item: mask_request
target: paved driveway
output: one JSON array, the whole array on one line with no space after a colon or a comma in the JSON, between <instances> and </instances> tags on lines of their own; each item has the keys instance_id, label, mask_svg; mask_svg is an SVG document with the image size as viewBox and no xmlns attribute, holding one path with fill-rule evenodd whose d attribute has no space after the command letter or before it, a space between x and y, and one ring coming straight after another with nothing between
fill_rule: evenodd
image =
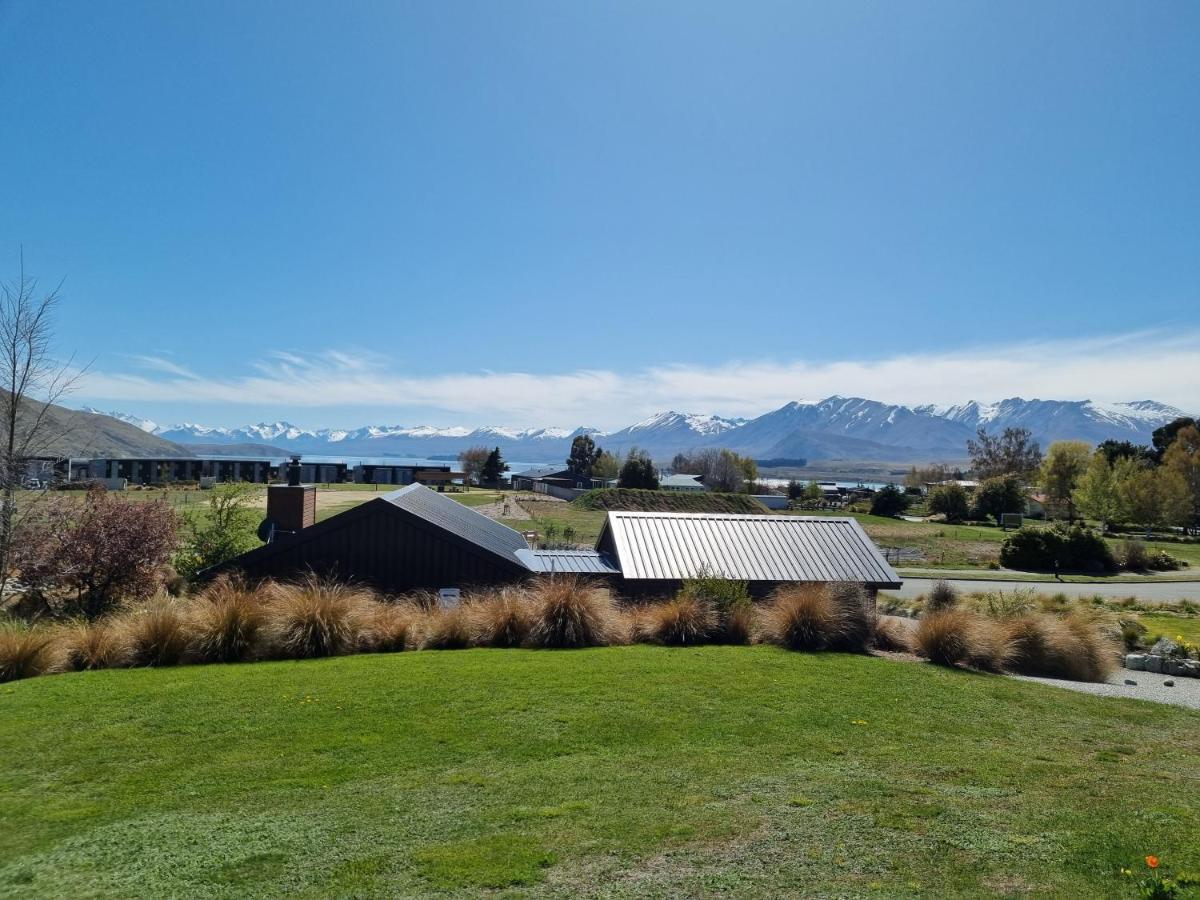
<instances>
[{"instance_id":1,"label":"paved driveway","mask_svg":"<svg viewBox=\"0 0 1200 900\"><path fill-rule=\"evenodd\" d=\"M1100 596L1117 599L1133 596L1145 602L1158 603L1173 603L1183 599L1200 602L1200 581L1189 582L1097 583L1040 582L981 580L946 578L948 582L962 592L1034 590L1040 593L1063 593L1069 596ZM889 592L904 598L914 598L928 591L936 578L903 576L903 586L899 591Z\"/></svg>"}]
</instances>

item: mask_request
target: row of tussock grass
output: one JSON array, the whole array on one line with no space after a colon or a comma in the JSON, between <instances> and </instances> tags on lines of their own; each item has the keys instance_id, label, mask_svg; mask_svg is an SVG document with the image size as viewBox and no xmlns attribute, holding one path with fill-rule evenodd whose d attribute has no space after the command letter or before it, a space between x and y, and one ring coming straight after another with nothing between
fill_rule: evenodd
<instances>
[{"instance_id":1,"label":"row of tussock grass","mask_svg":"<svg viewBox=\"0 0 1200 900\"><path fill-rule=\"evenodd\" d=\"M912 650L934 663L949 666L967 666L985 671L1006 672L1079 681L1105 681L1118 665L1120 646L1114 624L1080 608L1042 606L1042 611L1024 596L970 598L969 604L960 603L957 593L948 583L935 584L912 636Z\"/></svg>"},{"instance_id":2,"label":"row of tussock grass","mask_svg":"<svg viewBox=\"0 0 1200 900\"><path fill-rule=\"evenodd\" d=\"M189 599L158 598L99 621L27 626L10 623L0 626L0 682L42 674L92 669L326 657L354 653L465 649L470 647L564 649L636 643L680 646L764 643L804 652L913 651L939 664L1088 680L1103 680L1116 656L1103 631L1081 618L1028 613L1001 621L956 605L952 598L925 613L914 631L906 621L879 616L862 586L802 584L780 588L767 604L757 605L687 588L665 601L622 607L614 603L608 591L584 580L563 576L467 596L459 605L443 606L427 595L387 600L362 587L310 577L295 583L268 582L252 587L235 578L222 578Z\"/></svg>"},{"instance_id":3,"label":"row of tussock grass","mask_svg":"<svg viewBox=\"0 0 1200 900\"><path fill-rule=\"evenodd\" d=\"M793 650L865 652L870 648L875 618L863 589L850 585L800 585L782 589L764 606L713 599L702 590L685 590L670 600L623 607L615 604L607 590L579 578L559 577L467 596L460 605L444 606L428 595L386 599L364 588L310 577L295 583L266 582L253 587L236 578L222 577L190 599L161 597L95 622L78 621L27 626L16 623L0 625L0 681L48 673L110 668L317 658L355 653L463 649L467 647L565 649L636 643L674 645L774 643Z\"/></svg>"}]
</instances>

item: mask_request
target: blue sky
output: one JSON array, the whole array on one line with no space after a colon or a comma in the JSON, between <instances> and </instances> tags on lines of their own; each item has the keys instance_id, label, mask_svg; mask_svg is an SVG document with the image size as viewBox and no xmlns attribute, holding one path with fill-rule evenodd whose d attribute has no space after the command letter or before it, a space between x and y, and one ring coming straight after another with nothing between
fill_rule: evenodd
<instances>
[{"instance_id":1,"label":"blue sky","mask_svg":"<svg viewBox=\"0 0 1200 900\"><path fill-rule=\"evenodd\" d=\"M170 420L234 424L281 417L309 427L388 423L620 425L660 408L750 415L791 400L837 393L916 403L1023 396L1160 400L1200 408L1200 6L1193 3L433 3L62 3L0 1L0 173L0 276L11 279L23 244L27 268L49 283L65 278L59 345L95 362L74 401Z\"/></svg>"}]
</instances>

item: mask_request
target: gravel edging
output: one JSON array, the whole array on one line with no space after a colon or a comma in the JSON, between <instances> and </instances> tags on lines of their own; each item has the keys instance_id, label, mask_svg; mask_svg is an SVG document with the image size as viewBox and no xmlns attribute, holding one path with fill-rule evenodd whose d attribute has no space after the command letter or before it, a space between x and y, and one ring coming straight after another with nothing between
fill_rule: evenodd
<instances>
[{"instance_id":1,"label":"gravel edging","mask_svg":"<svg viewBox=\"0 0 1200 900\"><path fill-rule=\"evenodd\" d=\"M1168 676L1120 668L1104 684L1020 675L1007 676L1020 680L1101 696L1134 699L1180 706L1200 711L1200 679ZM1165 681L1174 681L1174 687L1165 686ZM1125 684L1126 680L1135 681L1134 685Z\"/></svg>"}]
</instances>

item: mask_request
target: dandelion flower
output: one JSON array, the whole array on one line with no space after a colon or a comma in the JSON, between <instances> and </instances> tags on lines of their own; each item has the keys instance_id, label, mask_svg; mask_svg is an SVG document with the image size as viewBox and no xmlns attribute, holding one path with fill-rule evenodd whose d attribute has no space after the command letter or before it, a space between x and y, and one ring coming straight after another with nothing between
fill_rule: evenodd
<instances>
[{"instance_id":1,"label":"dandelion flower","mask_svg":"<svg viewBox=\"0 0 1200 900\"><path fill-rule=\"evenodd\" d=\"M1149 868L1154 869L1159 868L1159 860L1157 856L1153 855L1149 855L1145 857L1146 864Z\"/></svg>"}]
</instances>

